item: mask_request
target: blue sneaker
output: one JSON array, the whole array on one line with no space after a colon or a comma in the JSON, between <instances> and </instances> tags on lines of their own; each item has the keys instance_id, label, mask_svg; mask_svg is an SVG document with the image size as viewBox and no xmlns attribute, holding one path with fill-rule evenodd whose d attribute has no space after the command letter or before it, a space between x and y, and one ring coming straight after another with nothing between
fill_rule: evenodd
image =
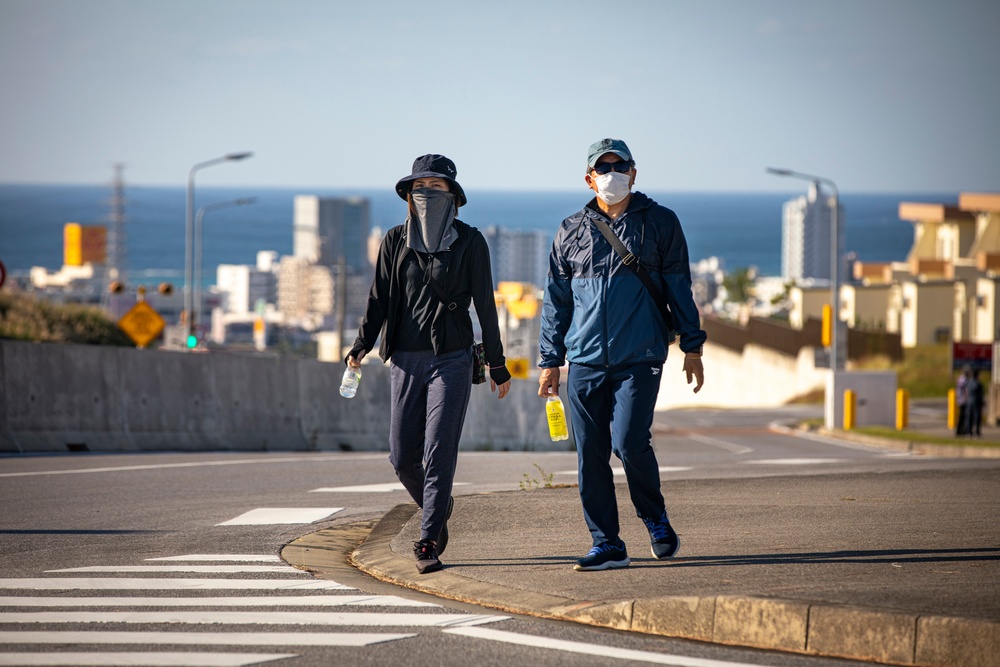
<instances>
[{"instance_id":1,"label":"blue sneaker","mask_svg":"<svg viewBox=\"0 0 1000 667\"><path fill-rule=\"evenodd\" d=\"M578 560L574 567L575 571L589 571L624 568L630 564L624 543L619 540L618 546L606 542L592 548L586 556Z\"/></svg>"},{"instance_id":2,"label":"blue sneaker","mask_svg":"<svg viewBox=\"0 0 1000 667\"><path fill-rule=\"evenodd\" d=\"M655 519L642 519L650 534L652 555L659 560L673 557L678 552L680 545L680 539L669 522L665 511L660 517Z\"/></svg>"}]
</instances>

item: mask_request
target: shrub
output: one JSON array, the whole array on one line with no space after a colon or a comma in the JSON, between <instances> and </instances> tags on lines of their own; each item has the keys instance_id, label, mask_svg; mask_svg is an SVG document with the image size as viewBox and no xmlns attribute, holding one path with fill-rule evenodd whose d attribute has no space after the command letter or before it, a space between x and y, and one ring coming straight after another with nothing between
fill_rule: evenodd
<instances>
[{"instance_id":1,"label":"shrub","mask_svg":"<svg viewBox=\"0 0 1000 667\"><path fill-rule=\"evenodd\" d=\"M0 338L40 342L52 342L128 346L135 345L102 310L96 307L73 304L56 304L44 301L29 294L2 291L0 295Z\"/></svg>"}]
</instances>

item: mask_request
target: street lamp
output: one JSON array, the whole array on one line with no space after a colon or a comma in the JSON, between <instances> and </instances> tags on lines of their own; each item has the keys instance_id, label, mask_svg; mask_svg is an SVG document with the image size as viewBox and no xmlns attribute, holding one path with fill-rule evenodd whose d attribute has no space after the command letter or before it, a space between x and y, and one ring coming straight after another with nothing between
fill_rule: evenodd
<instances>
[{"instance_id":1,"label":"street lamp","mask_svg":"<svg viewBox=\"0 0 1000 667\"><path fill-rule=\"evenodd\" d=\"M185 244L185 273L184 308L186 315L183 325L183 339L186 346L191 332L191 325L193 313L192 306L193 296L192 292L193 282L193 258L192 254L193 242L194 194L194 180L196 172L201 169L228 161L238 161L251 157L253 152L241 152L237 153L230 153L214 159L198 163L190 168L187 185L186 207Z\"/></svg>"},{"instance_id":2,"label":"street lamp","mask_svg":"<svg viewBox=\"0 0 1000 667\"><path fill-rule=\"evenodd\" d=\"M828 178L802 173L788 169L767 167L767 172L777 176L789 177L827 185L832 191L833 195L831 229L831 299L832 319L830 349L830 373L827 384L824 407L824 422L827 429L836 429L837 372L841 367L842 359L846 359L846 337L841 334L839 291L840 284L839 209L839 193L835 182Z\"/></svg>"},{"instance_id":3,"label":"street lamp","mask_svg":"<svg viewBox=\"0 0 1000 667\"><path fill-rule=\"evenodd\" d=\"M203 221L205 212L226 208L252 204L256 202L256 196L228 201L212 203L199 208L195 217L194 269L195 273L193 283L194 288L193 311L200 317L202 310L202 302L203 242ZM188 342L187 336L184 343Z\"/></svg>"}]
</instances>

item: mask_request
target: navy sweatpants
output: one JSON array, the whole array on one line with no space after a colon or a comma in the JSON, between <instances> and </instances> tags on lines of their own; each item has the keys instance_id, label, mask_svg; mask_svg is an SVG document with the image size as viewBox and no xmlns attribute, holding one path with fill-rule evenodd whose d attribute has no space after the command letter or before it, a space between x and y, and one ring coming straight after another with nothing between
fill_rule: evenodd
<instances>
[{"instance_id":1,"label":"navy sweatpants","mask_svg":"<svg viewBox=\"0 0 1000 667\"><path fill-rule=\"evenodd\" d=\"M567 390L578 456L578 480L584 516L591 533L594 546L610 541L618 542L620 529L614 479L610 463L612 453L622 461L632 502L639 518L660 518L665 507L661 491L658 465L651 443L651 427L663 366L645 364L609 369L570 364L568 375Z\"/></svg>"},{"instance_id":2,"label":"navy sweatpants","mask_svg":"<svg viewBox=\"0 0 1000 667\"><path fill-rule=\"evenodd\" d=\"M414 501L423 509L421 539L437 540L444 523L455 474L460 438L471 394L472 353L470 348L438 355L429 350L413 352L396 351L391 358L391 386L390 459L398 478Z\"/></svg>"}]
</instances>

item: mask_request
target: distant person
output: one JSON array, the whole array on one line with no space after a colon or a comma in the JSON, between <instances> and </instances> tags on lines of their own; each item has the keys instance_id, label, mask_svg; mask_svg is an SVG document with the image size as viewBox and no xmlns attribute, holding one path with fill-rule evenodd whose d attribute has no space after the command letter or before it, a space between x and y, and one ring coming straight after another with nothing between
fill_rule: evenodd
<instances>
[{"instance_id":1,"label":"distant person","mask_svg":"<svg viewBox=\"0 0 1000 667\"><path fill-rule=\"evenodd\" d=\"M441 569L440 557L448 543L447 523L453 506L452 491L462 429L471 394L474 337L469 305L474 304L482 332L491 388L503 400L510 388L511 376L506 367L498 324L488 246L481 232L456 218L458 208L466 203L466 195L456 179L455 163L443 155L429 154L415 159L411 174L397 181L396 193L409 204L406 222L389 230L382 241L366 309L355 344L345 361L356 367L381 335L380 356L391 364L390 460L400 481L422 511L421 537L414 545L417 571L424 574Z\"/></svg>"},{"instance_id":2,"label":"distant person","mask_svg":"<svg viewBox=\"0 0 1000 667\"><path fill-rule=\"evenodd\" d=\"M984 395L984 388L979 378L979 370L974 370L971 375L966 386L967 397L966 406L966 422L964 430L964 434L970 437L981 437L982 410L985 404Z\"/></svg>"},{"instance_id":3,"label":"distant person","mask_svg":"<svg viewBox=\"0 0 1000 667\"><path fill-rule=\"evenodd\" d=\"M700 328L700 316L693 298L687 245L677 215L640 192L631 192L637 172L631 152L621 139L603 139L590 146L584 180L596 195L584 208L561 223L551 249L540 336L539 397L559 393L560 367L568 360L567 392L578 457L579 490L585 519L592 537L592 549L573 566L579 571L627 567L630 562L624 542L620 538L615 485L610 459L612 453L622 461L633 505L650 533L652 555L658 559L674 557L681 542L670 523L661 491L658 463L651 442L651 427L664 364L673 335L668 319L674 319L688 384L696 380L695 393L703 386L702 348L707 336ZM596 223L604 222L627 250L628 266ZM636 264L644 270L654 289L674 313L663 314L653 294L636 271Z\"/></svg>"},{"instance_id":4,"label":"distant person","mask_svg":"<svg viewBox=\"0 0 1000 667\"><path fill-rule=\"evenodd\" d=\"M958 412L956 430L956 436L961 436L967 434L968 385L972 374L971 367L967 365L964 366L961 374L956 381L956 404L958 408Z\"/></svg>"}]
</instances>

